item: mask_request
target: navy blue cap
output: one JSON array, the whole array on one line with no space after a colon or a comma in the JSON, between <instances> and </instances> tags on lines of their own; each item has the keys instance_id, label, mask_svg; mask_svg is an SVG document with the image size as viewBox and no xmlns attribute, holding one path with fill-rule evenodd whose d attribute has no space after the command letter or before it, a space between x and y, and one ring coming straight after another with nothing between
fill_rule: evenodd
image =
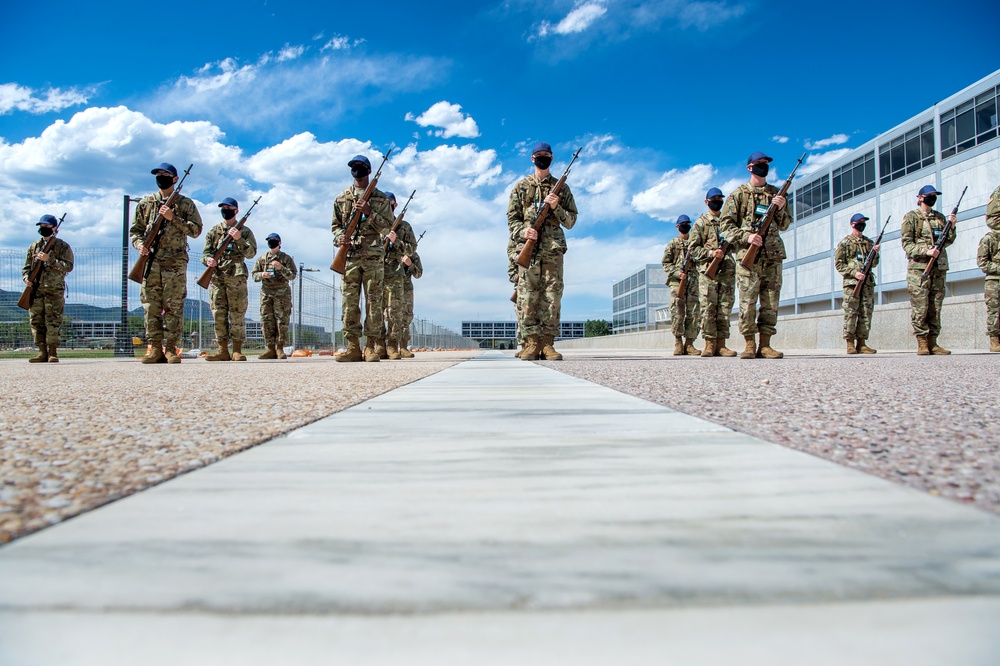
<instances>
[{"instance_id":1,"label":"navy blue cap","mask_svg":"<svg viewBox=\"0 0 1000 666\"><path fill-rule=\"evenodd\" d=\"M348 162L348 166L353 168L356 163L360 163L366 166L370 171L372 167L370 162L368 158L362 155L356 155Z\"/></svg>"},{"instance_id":2,"label":"navy blue cap","mask_svg":"<svg viewBox=\"0 0 1000 666\"><path fill-rule=\"evenodd\" d=\"M395 194L389 191L385 191L384 194L387 198L393 200L391 201L396 202L396 199Z\"/></svg>"},{"instance_id":3,"label":"navy blue cap","mask_svg":"<svg viewBox=\"0 0 1000 666\"><path fill-rule=\"evenodd\" d=\"M272 233L267 236L265 240L277 239L280 243L281 241L281 236L276 233Z\"/></svg>"},{"instance_id":4,"label":"navy blue cap","mask_svg":"<svg viewBox=\"0 0 1000 666\"><path fill-rule=\"evenodd\" d=\"M151 170L151 172L154 176L158 171L165 171L171 173L174 177L178 176L177 170L172 164L166 163L161 163L159 166Z\"/></svg>"},{"instance_id":5,"label":"navy blue cap","mask_svg":"<svg viewBox=\"0 0 1000 666\"><path fill-rule=\"evenodd\" d=\"M929 185L925 185L919 190L918 195L931 195L929 194L937 195L941 195L942 193L936 190L935 186Z\"/></svg>"},{"instance_id":6,"label":"navy blue cap","mask_svg":"<svg viewBox=\"0 0 1000 666\"><path fill-rule=\"evenodd\" d=\"M532 150L532 155L533 155L539 152L546 151L552 154L552 149L549 143L543 142L537 142L534 146Z\"/></svg>"},{"instance_id":7,"label":"navy blue cap","mask_svg":"<svg viewBox=\"0 0 1000 666\"><path fill-rule=\"evenodd\" d=\"M855 213L850 220L851 224L861 221L866 221L871 218L866 217L860 213Z\"/></svg>"},{"instance_id":8,"label":"navy blue cap","mask_svg":"<svg viewBox=\"0 0 1000 666\"><path fill-rule=\"evenodd\" d=\"M58 225L58 221L56 217L52 215L47 214L42 216L36 224L36 226L45 225L56 226Z\"/></svg>"},{"instance_id":9,"label":"navy blue cap","mask_svg":"<svg viewBox=\"0 0 1000 666\"><path fill-rule=\"evenodd\" d=\"M747 161L748 166L749 165L760 160L764 160L768 162L772 162L773 158L760 151L758 151L751 154Z\"/></svg>"},{"instance_id":10,"label":"navy blue cap","mask_svg":"<svg viewBox=\"0 0 1000 666\"><path fill-rule=\"evenodd\" d=\"M238 203L236 200L230 197L226 197L228 198L223 199L219 206L220 207L225 205L233 207L239 209Z\"/></svg>"},{"instance_id":11,"label":"navy blue cap","mask_svg":"<svg viewBox=\"0 0 1000 666\"><path fill-rule=\"evenodd\" d=\"M723 192L718 188L712 187L707 193L705 198L708 199L715 197L724 197Z\"/></svg>"},{"instance_id":12,"label":"navy blue cap","mask_svg":"<svg viewBox=\"0 0 1000 666\"><path fill-rule=\"evenodd\" d=\"M691 223L691 222L690 218L686 215L679 215L676 221L676 224L679 225L683 223Z\"/></svg>"}]
</instances>

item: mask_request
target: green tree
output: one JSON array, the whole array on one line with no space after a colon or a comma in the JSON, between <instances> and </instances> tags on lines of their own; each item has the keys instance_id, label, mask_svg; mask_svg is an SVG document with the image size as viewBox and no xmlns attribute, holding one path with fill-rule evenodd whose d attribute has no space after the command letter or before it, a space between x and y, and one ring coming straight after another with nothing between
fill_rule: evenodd
<instances>
[{"instance_id":1,"label":"green tree","mask_svg":"<svg viewBox=\"0 0 1000 666\"><path fill-rule=\"evenodd\" d=\"M605 320L587 320L585 323L585 337L597 337L611 335L611 323Z\"/></svg>"}]
</instances>

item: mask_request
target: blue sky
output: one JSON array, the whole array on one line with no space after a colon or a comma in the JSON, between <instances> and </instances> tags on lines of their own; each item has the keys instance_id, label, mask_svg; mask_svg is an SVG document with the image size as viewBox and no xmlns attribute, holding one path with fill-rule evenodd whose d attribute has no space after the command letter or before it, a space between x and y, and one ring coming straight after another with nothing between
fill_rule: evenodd
<instances>
[{"instance_id":1,"label":"blue sky","mask_svg":"<svg viewBox=\"0 0 1000 666\"><path fill-rule=\"evenodd\" d=\"M380 185L401 194L418 189L408 217L418 232L428 231L420 249L428 273L417 285L417 314L456 328L462 319L512 319L506 275L506 198L513 183L531 169L526 146L540 139L554 144L558 172L575 146L585 147L569 181L581 212L569 237L563 319L610 318L611 282L647 263L657 263L679 213L697 216L707 187L731 188L745 178L745 156L760 149L775 157L774 171L782 177L805 147L811 149L807 173L1000 67L995 31L1000 11L990 2L905 3L628 0L445 2L320 3L252 1L237 3L5 3L0 41L0 247L26 248L41 213L69 211L66 240L79 247L113 246L120 242L120 195L151 192L150 167L165 159L181 167L196 163L184 192L198 201L207 223L217 222L217 201L229 195L245 202L264 194L250 225L259 233L280 232L287 252L308 265L326 268L332 253L328 228L333 199L349 182L348 157L396 148Z\"/></svg>"}]
</instances>

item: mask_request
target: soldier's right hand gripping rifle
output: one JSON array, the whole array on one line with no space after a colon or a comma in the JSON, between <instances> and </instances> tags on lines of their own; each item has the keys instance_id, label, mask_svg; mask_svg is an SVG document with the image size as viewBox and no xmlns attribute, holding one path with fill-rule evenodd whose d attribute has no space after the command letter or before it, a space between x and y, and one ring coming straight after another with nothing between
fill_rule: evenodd
<instances>
[{"instance_id":1,"label":"soldier's right hand gripping rifle","mask_svg":"<svg viewBox=\"0 0 1000 666\"><path fill-rule=\"evenodd\" d=\"M233 241L232 237L228 233L228 228L223 236L218 247L213 254L213 259L217 265L208 266L196 283L203 288L208 289L210 285L212 277L217 268L219 262L226 249ZM250 215L262 196L254 200L250 208L235 225L229 228L238 231L242 229Z\"/></svg>"},{"instance_id":2,"label":"soldier's right hand gripping rifle","mask_svg":"<svg viewBox=\"0 0 1000 666\"><path fill-rule=\"evenodd\" d=\"M753 230L753 233L765 238L772 223L779 210L772 197L772 201L763 217ZM762 245L759 246L751 244L748 248L740 264L748 270L752 269ZM795 174L807 154L805 151L791 172L780 190L775 196L785 197L791 184Z\"/></svg>"},{"instance_id":3,"label":"soldier's right hand gripping rifle","mask_svg":"<svg viewBox=\"0 0 1000 666\"><path fill-rule=\"evenodd\" d=\"M874 259L878 252L877 248L879 248L884 234L888 224L891 219L891 214L886 220L884 225L878 236L875 240L872 248L869 252L860 271L864 277L858 281L852 293L852 298L859 298L870 273Z\"/></svg>"},{"instance_id":4,"label":"soldier's right hand gripping rifle","mask_svg":"<svg viewBox=\"0 0 1000 666\"><path fill-rule=\"evenodd\" d=\"M330 269L342 276L346 271L347 257L351 242L359 226L362 215L361 208L367 203L374 192L383 167L392 151L391 147L388 152L383 156L383 160L378 170L370 180L361 198L357 201L350 221L344 232L342 244L338 248Z\"/></svg>"},{"instance_id":5,"label":"soldier's right hand gripping rifle","mask_svg":"<svg viewBox=\"0 0 1000 666\"><path fill-rule=\"evenodd\" d=\"M714 280L718 271L725 260L731 246L731 243L727 240L724 239L720 240L718 249L722 251L719 256L714 256L705 271L705 275Z\"/></svg>"},{"instance_id":6,"label":"soldier's right hand gripping rifle","mask_svg":"<svg viewBox=\"0 0 1000 666\"><path fill-rule=\"evenodd\" d=\"M140 254L135 264L128 274L128 278L134 282L141 284L147 276L152 262L156 254L160 240L165 230L167 221L159 211L147 232L141 247L147 249L147 254ZM184 171L184 175L176 185L168 198L162 206L171 207L176 203L185 180L193 166L193 163Z\"/></svg>"},{"instance_id":7,"label":"soldier's right hand gripping rifle","mask_svg":"<svg viewBox=\"0 0 1000 666\"><path fill-rule=\"evenodd\" d=\"M967 185L961 195L946 223L938 239L934 244L933 249L939 252L943 249L947 237L954 225L951 218L957 215L961 201L964 197L967 190ZM930 256L922 276L922 281L929 278L937 259L938 255Z\"/></svg>"},{"instance_id":8,"label":"soldier's right hand gripping rifle","mask_svg":"<svg viewBox=\"0 0 1000 666\"><path fill-rule=\"evenodd\" d=\"M680 281L678 287L678 294L681 299L685 298L688 274L689 274L691 257L691 249L690 245L684 256L681 267L681 272L683 276Z\"/></svg>"},{"instance_id":9,"label":"soldier's right hand gripping rifle","mask_svg":"<svg viewBox=\"0 0 1000 666\"><path fill-rule=\"evenodd\" d=\"M30 270L27 283L17 303L17 306L26 310L30 309L39 285L42 271L44 270L46 264L35 256ZM45 242L40 254L47 254L51 251L55 243L58 231L62 223L66 216L65 212L62 217L59 219L53 232Z\"/></svg>"},{"instance_id":10,"label":"soldier's right hand gripping rifle","mask_svg":"<svg viewBox=\"0 0 1000 666\"><path fill-rule=\"evenodd\" d=\"M526 239L517 259L517 264L524 268L529 268L532 256L536 247L537 239ZM547 217L550 213L552 209L547 202L536 215L531 225L532 230L539 231L544 225ZM557 195L564 184L570 172L571 167L580 154L582 147L580 147L573 156L563 175L551 189L549 193Z\"/></svg>"},{"instance_id":11,"label":"soldier's right hand gripping rifle","mask_svg":"<svg viewBox=\"0 0 1000 666\"><path fill-rule=\"evenodd\" d=\"M414 189L410 196L404 205L400 213L396 217L392 226L388 232L391 233L396 231L403 220L404 217L409 204L415 194L415 190ZM392 243L388 238L388 234L383 243L383 250L384 252L388 251L389 247Z\"/></svg>"}]
</instances>

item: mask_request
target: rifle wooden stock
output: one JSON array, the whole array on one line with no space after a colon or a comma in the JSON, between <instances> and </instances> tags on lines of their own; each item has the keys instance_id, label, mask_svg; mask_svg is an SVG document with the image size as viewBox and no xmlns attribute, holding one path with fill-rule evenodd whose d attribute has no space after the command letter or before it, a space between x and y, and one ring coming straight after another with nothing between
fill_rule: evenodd
<instances>
[{"instance_id":1,"label":"rifle wooden stock","mask_svg":"<svg viewBox=\"0 0 1000 666\"><path fill-rule=\"evenodd\" d=\"M167 220L158 212L152 225L148 230L142 245L149 253L145 255L140 254L136 262L128 274L128 278L134 282L141 284L145 279L148 269L148 263L155 255L158 244L159 238L163 231ZM194 165L190 164L183 176L163 205L170 207L175 203L183 186L184 181Z\"/></svg>"},{"instance_id":2,"label":"rifle wooden stock","mask_svg":"<svg viewBox=\"0 0 1000 666\"><path fill-rule=\"evenodd\" d=\"M886 228L891 217L891 214L887 219L880 233L874 242L872 249L867 256L861 272L864 274L864 278L857 283L852 293L852 298L859 298L862 292L864 286L869 276L876 253L875 247L879 246L883 237Z\"/></svg>"},{"instance_id":3,"label":"rifle wooden stock","mask_svg":"<svg viewBox=\"0 0 1000 666\"><path fill-rule=\"evenodd\" d=\"M515 289L510 299L511 302L516 304L517 300L517 291L515 286Z\"/></svg>"},{"instance_id":4,"label":"rifle wooden stock","mask_svg":"<svg viewBox=\"0 0 1000 666\"><path fill-rule=\"evenodd\" d=\"M772 198L772 202L769 206L767 212L754 233L760 235L763 239L766 235L772 222L778 211L778 208ZM741 261L741 265L748 270L752 269L762 246L750 245ZM795 173L807 154L804 152L779 191L775 196L785 197L794 177Z\"/></svg>"},{"instance_id":5,"label":"rifle wooden stock","mask_svg":"<svg viewBox=\"0 0 1000 666\"><path fill-rule=\"evenodd\" d=\"M346 273L347 259L350 243L359 225L362 214L360 205L354 209L354 211L343 236L346 240L342 245L338 246L338 250L330 267L331 270L341 275ZM384 156L383 161L378 170L370 181L358 203L361 205L366 204L373 193L379 180L381 171L392 150L391 148Z\"/></svg>"},{"instance_id":6,"label":"rifle wooden stock","mask_svg":"<svg viewBox=\"0 0 1000 666\"><path fill-rule=\"evenodd\" d=\"M537 239L526 239L516 261L517 264L524 268L528 268L537 243ZM580 147L573 156L563 175L551 189L550 194L558 194L560 190L565 183L573 164L580 154L582 147ZM548 216L551 211L551 208L547 202L538 213L532 223L531 228L538 232L543 227Z\"/></svg>"},{"instance_id":7,"label":"rifle wooden stock","mask_svg":"<svg viewBox=\"0 0 1000 666\"><path fill-rule=\"evenodd\" d=\"M211 282L212 277L218 265L214 266L208 266L196 283L203 288L207 289ZM251 207L237 223L232 228L237 230L241 230L245 224L253 209L261 199L260 195L253 203ZM214 261L218 263L230 241L225 240L229 237L227 232L224 236L223 241L213 254Z\"/></svg>"},{"instance_id":8,"label":"rifle wooden stock","mask_svg":"<svg viewBox=\"0 0 1000 666\"><path fill-rule=\"evenodd\" d=\"M690 249L688 249L684 257L681 269L681 272L685 274L681 279L678 286L678 293L679 297L684 298L686 293L686 289L690 259Z\"/></svg>"},{"instance_id":9,"label":"rifle wooden stock","mask_svg":"<svg viewBox=\"0 0 1000 666\"><path fill-rule=\"evenodd\" d=\"M714 280L717 274L717 273L725 259L731 245L728 241L723 241L719 248L724 252L721 257L713 257L706 270L705 275Z\"/></svg>"},{"instance_id":10,"label":"rifle wooden stock","mask_svg":"<svg viewBox=\"0 0 1000 666\"><path fill-rule=\"evenodd\" d=\"M395 232L401 223L403 219L409 204L415 194L415 190L414 189L400 213L395 219L389 233ZM383 244L383 251L388 251L390 243L389 239L387 237Z\"/></svg>"},{"instance_id":11,"label":"rifle wooden stock","mask_svg":"<svg viewBox=\"0 0 1000 666\"><path fill-rule=\"evenodd\" d=\"M34 299L34 293L37 288L41 273L45 266L44 262L39 261L36 257L33 261L28 278L29 282L26 286L17 302L17 306L28 311ZM51 236L47 239L41 252L45 254L49 253L53 248L57 235L58 230L66 216L65 212L62 217L58 220L56 227Z\"/></svg>"},{"instance_id":12,"label":"rifle wooden stock","mask_svg":"<svg viewBox=\"0 0 1000 666\"><path fill-rule=\"evenodd\" d=\"M939 252L942 250L947 237L954 225L950 220L948 220L939 239L934 246ZM931 256L922 275L924 279L929 277L937 260L937 256ZM967 190L967 185L963 191L956 205L953 209L951 215L957 215L962 198Z\"/></svg>"}]
</instances>

